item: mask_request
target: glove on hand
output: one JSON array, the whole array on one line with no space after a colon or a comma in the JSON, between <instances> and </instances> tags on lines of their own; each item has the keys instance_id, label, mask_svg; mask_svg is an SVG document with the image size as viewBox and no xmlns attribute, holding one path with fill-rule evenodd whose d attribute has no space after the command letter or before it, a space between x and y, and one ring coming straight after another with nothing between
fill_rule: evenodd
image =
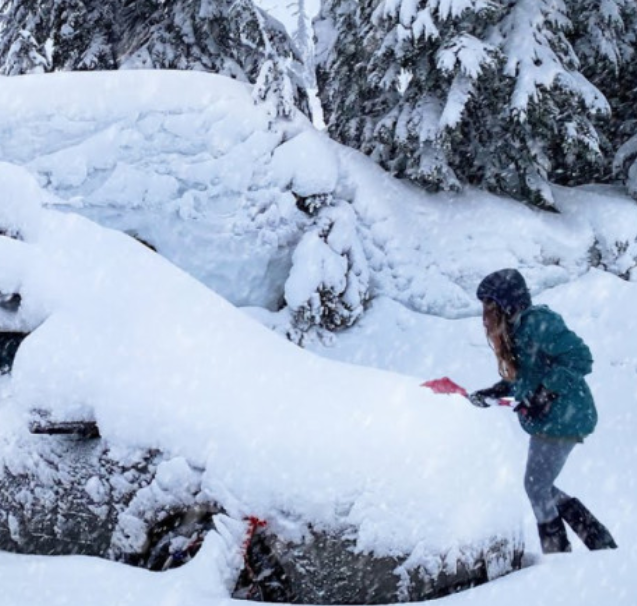
<instances>
[{"instance_id":1,"label":"glove on hand","mask_svg":"<svg viewBox=\"0 0 637 606\"><path fill-rule=\"evenodd\" d=\"M477 407L484 408L491 406L486 400L487 396L483 393L488 390L479 390L468 395L468 399L473 405Z\"/></svg>"},{"instance_id":2,"label":"glove on hand","mask_svg":"<svg viewBox=\"0 0 637 606\"><path fill-rule=\"evenodd\" d=\"M517 406L513 411L520 412L532 419L539 419L545 417L550 410L552 403L557 399L558 394L550 391L541 384L533 394Z\"/></svg>"},{"instance_id":3,"label":"glove on hand","mask_svg":"<svg viewBox=\"0 0 637 606\"><path fill-rule=\"evenodd\" d=\"M511 395L511 385L509 382L502 380L491 387L471 393L468 397L469 401L475 406L484 408L491 406L487 400L497 400L503 397Z\"/></svg>"}]
</instances>

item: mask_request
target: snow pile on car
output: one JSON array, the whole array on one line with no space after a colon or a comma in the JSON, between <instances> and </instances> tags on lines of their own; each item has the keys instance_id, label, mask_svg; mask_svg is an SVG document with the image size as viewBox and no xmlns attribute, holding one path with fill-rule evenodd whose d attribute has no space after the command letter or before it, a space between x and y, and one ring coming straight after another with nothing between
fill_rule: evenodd
<instances>
[{"instance_id":1,"label":"snow pile on car","mask_svg":"<svg viewBox=\"0 0 637 606\"><path fill-rule=\"evenodd\" d=\"M167 459L180 458L188 465L171 464L160 483L186 486L192 481L178 470L198 469L202 494L237 520L250 515L267 521L283 539L298 540L307 526L331 533L348 532L358 552L380 555L411 555L410 565L417 566L435 552L457 550L502 536L517 541L522 499L519 480L521 460L509 455L517 451L514 420L495 411L474 410L461 396L433 396L413 378L326 360L296 347L271 332L134 239L99 226L79 216L40 208L38 203L48 197L22 168L1 164L2 192L21 192L21 204L6 205L0 228L14 236L0 236L0 253L3 259L0 282L18 289L25 304L16 312L33 331L18 351L2 405L5 413L26 423L31 410L43 408L59 420L94 419L111 449L160 449Z\"/></svg>"}]
</instances>

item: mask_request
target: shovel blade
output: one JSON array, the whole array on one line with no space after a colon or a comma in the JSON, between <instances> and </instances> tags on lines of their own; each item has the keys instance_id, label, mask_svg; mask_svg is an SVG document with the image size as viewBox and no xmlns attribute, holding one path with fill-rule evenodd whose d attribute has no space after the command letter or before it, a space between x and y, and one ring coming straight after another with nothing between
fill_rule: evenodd
<instances>
[{"instance_id":1,"label":"shovel blade","mask_svg":"<svg viewBox=\"0 0 637 606\"><path fill-rule=\"evenodd\" d=\"M468 393L465 388L459 385L447 377L442 377L442 378L431 380L423 383L422 385L431 389L434 393L441 394L459 394L465 397L468 397Z\"/></svg>"}]
</instances>

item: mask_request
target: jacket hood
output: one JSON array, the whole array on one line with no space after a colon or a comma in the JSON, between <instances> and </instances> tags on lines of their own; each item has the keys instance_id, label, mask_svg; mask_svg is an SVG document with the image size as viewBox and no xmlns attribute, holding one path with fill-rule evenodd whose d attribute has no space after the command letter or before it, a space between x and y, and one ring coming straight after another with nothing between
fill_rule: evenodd
<instances>
[{"instance_id":1,"label":"jacket hood","mask_svg":"<svg viewBox=\"0 0 637 606\"><path fill-rule=\"evenodd\" d=\"M512 316L519 312L524 310L531 306L531 298L525 281L520 272L515 269L502 269L486 276L479 285L476 294L478 299L483 302L486 300L493 300L504 310L507 315Z\"/></svg>"}]
</instances>

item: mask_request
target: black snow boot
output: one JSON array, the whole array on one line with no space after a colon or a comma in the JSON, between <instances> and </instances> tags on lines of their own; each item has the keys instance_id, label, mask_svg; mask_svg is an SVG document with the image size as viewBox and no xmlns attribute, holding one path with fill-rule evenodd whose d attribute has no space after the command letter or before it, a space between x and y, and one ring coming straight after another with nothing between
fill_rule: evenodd
<instances>
[{"instance_id":1,"label":"black snow boot","mask_svg":"<svg viewBox=\"0 0 637 606\"><path fill-rule=\"evenodd\" d=\"M573 530L586 546L589 550L616 549L617 545L607 528L576 498L571 498L558 506L558 510L561 517Z\"/></svg>"},{"instance_id":2,"label":"black snow boot","mask_svg":"<svg viewBox=\"0 0 637 606\"><path fill-rule=\"evenodd\" d=\"M543 554L559 553L571 551L571 546L566 533L566 529L561 518L557 517L549 522L538 524L538 530Z\"/></svg>"}]
</instances>

